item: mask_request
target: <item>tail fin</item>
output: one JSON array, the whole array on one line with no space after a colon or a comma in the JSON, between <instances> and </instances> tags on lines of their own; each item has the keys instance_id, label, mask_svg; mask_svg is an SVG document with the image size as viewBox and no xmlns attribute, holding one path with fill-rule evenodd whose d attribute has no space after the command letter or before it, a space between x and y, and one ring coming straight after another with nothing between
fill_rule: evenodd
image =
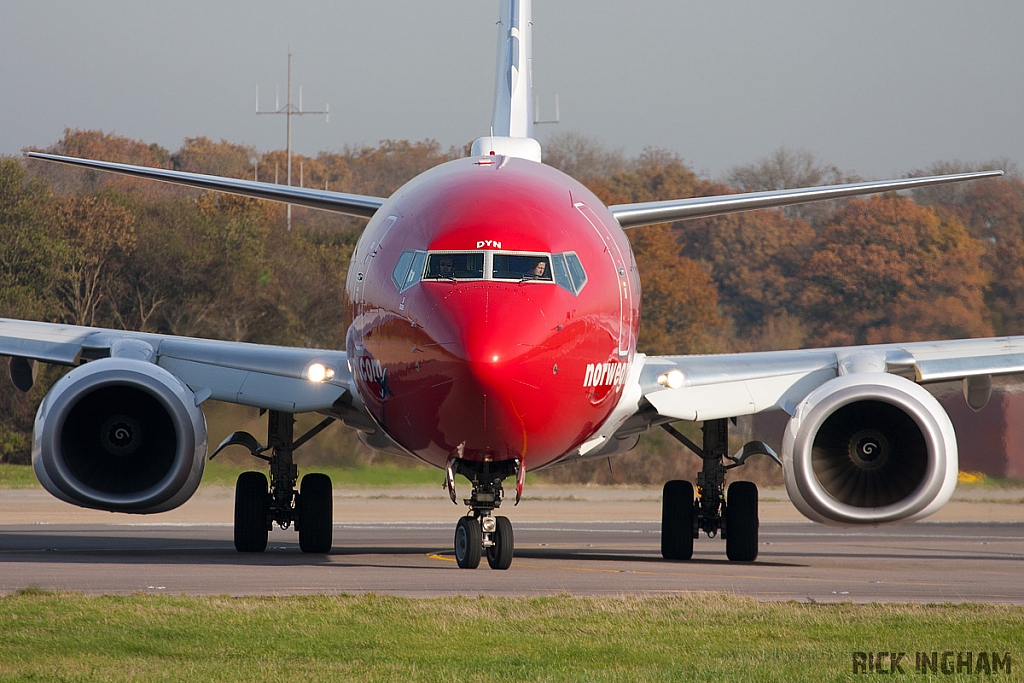
<instances>
[{"instance_id":1,"label":"tail fin","mask_svg":"<svg viewBox=\"0 0 1024 683\"><path fill-rule=\"evenodd\" d=\"M473 145L473 155L501 154L540 161L540 145L533 139L532 72L532 0L501 0L494 102L491 137L477 139Z\"/></svg>"},{"instance_id":2,"label":"tail fin","mask_svg":"<svg viewBox=\"0 0 1024 683\"><path fill-rule=\"evenodd\" d=\"M531 0L501 0L493 116L492 120L493 136L533 138L532 76L531 72L532 42Z\"/></svg>"}]
</instances>

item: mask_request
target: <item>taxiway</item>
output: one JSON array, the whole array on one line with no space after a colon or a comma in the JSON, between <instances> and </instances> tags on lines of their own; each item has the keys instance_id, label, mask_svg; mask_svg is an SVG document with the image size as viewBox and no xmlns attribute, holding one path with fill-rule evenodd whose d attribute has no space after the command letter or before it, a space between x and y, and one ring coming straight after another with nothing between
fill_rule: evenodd
<instances>
[{"instance_id":1,"label":"taxiway","mask_svg":"<svg viewBox=\"0 0 1024 683\"><path fill-rule=\"evenodd\" d=\"M327 556L301 554L294 531L273 531L265 554L240 554L233 550L229 490L205 489L183 509L160 516L136 517L84 511L56 502L40 491L0 491L0 593L30 588L102 594L159 593L250 595L371 592L409 596L655 595L719 590L769 600L817 601L1002 602L1024 604L1024 533L1023 504L962 496L935 520L882 528L838 529L801 521L787 502L770 498L763 504L759 556L755 563L728 563L721 539L699 538L692 562L667 562L661 559L658 492L605 490L543 495L530 506L509 509L516 531L516 558L509 571L457 569L451 552L454 522L461 511L431 491L381 492L336 492L334 550Z\"/></svg>"}]
</instances>

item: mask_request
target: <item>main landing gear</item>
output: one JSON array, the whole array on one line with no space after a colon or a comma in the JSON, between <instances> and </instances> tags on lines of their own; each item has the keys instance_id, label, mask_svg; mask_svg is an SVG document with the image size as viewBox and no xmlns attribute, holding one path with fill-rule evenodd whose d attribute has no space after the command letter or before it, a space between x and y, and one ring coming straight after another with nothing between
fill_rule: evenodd
<instances>
[{"instance_id":1,"label":"main landing gear","mask_svg":"<svg viewBox=\"0 0 1024 683\"><path fill-rule=\"evenodd\" d=\"M474 462L453 458L446 469L446 482L453 503L457 503L454 482L455 474L461 474L471 481L473 487L471 497L463 501L470 509L470 513L459 519L455 530L454 545L456 562L460 568L471 569L477 568L482 557L486 557L488 565L493 569L504 570L511 566L514 548L514 537L511 522L507 517L493 515L494 510L500 507L503 493L502 480L517 473L517 503L521 494L524 469L519 461L504 461L496 463Z\"/></svg>"},{"instance_id":2,"label":"main landing gear","mask_svg":"<svg viewBox=\"0 0 1024 683\"><path fill-rule=\"evenodd\" d=\"M747 443L738 455L728 455L728 419L705 420L702 428L703 446L699 447L669 425L662 425L666 431L702 458L703 466L696 478L696 499L693 485L687 481L669 481L664 485L663 496L661 551L664 558L672 560L688 560L692 558L694 541L702 530L711 538L719 533L726 542L726 554L730 561L750 562L756 559L758 550L758 508L756 484L744 481L733 482L725 492L725 475L727 470L743 465L748 457L757 454L767 455L781 466L779 458L766 444L756 441Z\"/></svg>"},{"instance_id":3,"label":"main landing gear","mask_svg":"<svg viewBox=\"0 0 1024 683\"><path fill-rule=\"evenodd\" d=\"M300 490L296 491L298 472L292 458L294 451L333 422L333 418L327 418L298 439L294 439L294 414L269 410L267 446L263 446L251 435L245 432L233 432L210 456L211 460L229 445L243 445L254 456L266 461L270 468L270 484L262 472L243 472L236 482L234 520L234 545L239 552L262 552L267 548L268 534L275 522L284 530L294 523L298 532L300 549L305 553L324 554L331 552L333 536L333 492L331 479L326 474L312 473L302 477Z\"/></svg>"}]
</instances>

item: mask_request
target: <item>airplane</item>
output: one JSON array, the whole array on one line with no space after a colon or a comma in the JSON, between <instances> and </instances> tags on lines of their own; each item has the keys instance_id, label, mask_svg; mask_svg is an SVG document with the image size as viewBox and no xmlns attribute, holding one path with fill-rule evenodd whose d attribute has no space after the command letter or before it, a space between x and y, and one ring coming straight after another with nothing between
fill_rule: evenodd
<instances>
[{"instance_id":1,"label":"airplane","mask_svg":"<svg viewBox=\"0 0 1024 683\"><path fill-rule=\"evenodd\" d=\"M54 497L82 507L143 515L172 509L189 499L200 483L209 448L202 404L209 399L257 407L268 414L267 442L237 431L212 452L240 446L267 463L270 472L243 472L235 488L234 543L239 552L262 552L273 525L296 527L302 552L329 553L333 543L332 483L324 474L308 474L299 482L293 452L335 420L343 422L373 448L416 458L440 469L454 504L458 474L471 482L466 514L457 521L453 544L458 567L508 569L514 556L514 528L499 506L522 497L526 473L560 463L626 452L649 429L663 427L703 459L696 481L668 481L663 490L661 552L666 560L690 560L699 533L724 537L728 560L750 562L758 557L758 492L750 481L725 484L728 473L758 453L781 463L788 494L805 517L836 525L874 525L922 518L947 503L957 483L958 463L954 426L924 384L960 379L968 404L978 409L989 400L992 376L1024 372L1024 337L1010 337L713 355L648 356L637 347L641 307L641 276L624 231L654 224L999 176L993 171L606 206L581 183L542 162L542 147L532 134L531 0L500 0L497 65L491 133L474 141L470 156L431 168L384 198L28 152L30 158L303 206L368 219L347 273L345 350L289 348L19 320L0 320L0 355L9 356L12 381L22 391L31 388L39 361L72 368L41 401L34 428L32 460L38 480ZM727 448L730 419L781 408L790 415L780 455L758 440L731 454ZM702 443L696 444L671 427L677 421L702 422ZM318 413L324 420L304 435L295 435L295 414Z\"/></svg>"}]
</instances>

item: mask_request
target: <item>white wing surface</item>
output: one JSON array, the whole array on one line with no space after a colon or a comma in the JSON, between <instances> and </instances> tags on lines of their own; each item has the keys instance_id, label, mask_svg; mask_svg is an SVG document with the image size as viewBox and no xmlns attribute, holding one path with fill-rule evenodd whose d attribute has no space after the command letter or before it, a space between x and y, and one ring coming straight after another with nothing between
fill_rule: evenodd
<instances>
[{"instance_id":1,"label":"white wing surface","mask_svg":"<svg viewBox=\"0 0 1024 683\"><path fill-rule=\"evenodd\" d=\"M682 420L702 420L732 417L779 409L793 414L797 405L816 387L841 375L883 373L898 375L922 384L971 378L1024 373L1024 336L783 351L712 355L647 357L639 380L645 401L655 408L659 416Z\"/></svg>"},{"instance_id":2,"label":"white wing surface","mask_svg":"<svg viewBox=\"0 0 1024 683\"><path fill-rule=\"evenodd\" d=\"M0 356L71 366L87 360L122 358L147 362L166 370L179 379L195 393L197 403L210 398L227 402L292 413L319 412L349 417L351 412L360 410L345 351L310 349L210 340L18 320L0 319ZM324 379L316 382L317 375L314 366L323 367Z\"/></svg>"}]
</instances>

